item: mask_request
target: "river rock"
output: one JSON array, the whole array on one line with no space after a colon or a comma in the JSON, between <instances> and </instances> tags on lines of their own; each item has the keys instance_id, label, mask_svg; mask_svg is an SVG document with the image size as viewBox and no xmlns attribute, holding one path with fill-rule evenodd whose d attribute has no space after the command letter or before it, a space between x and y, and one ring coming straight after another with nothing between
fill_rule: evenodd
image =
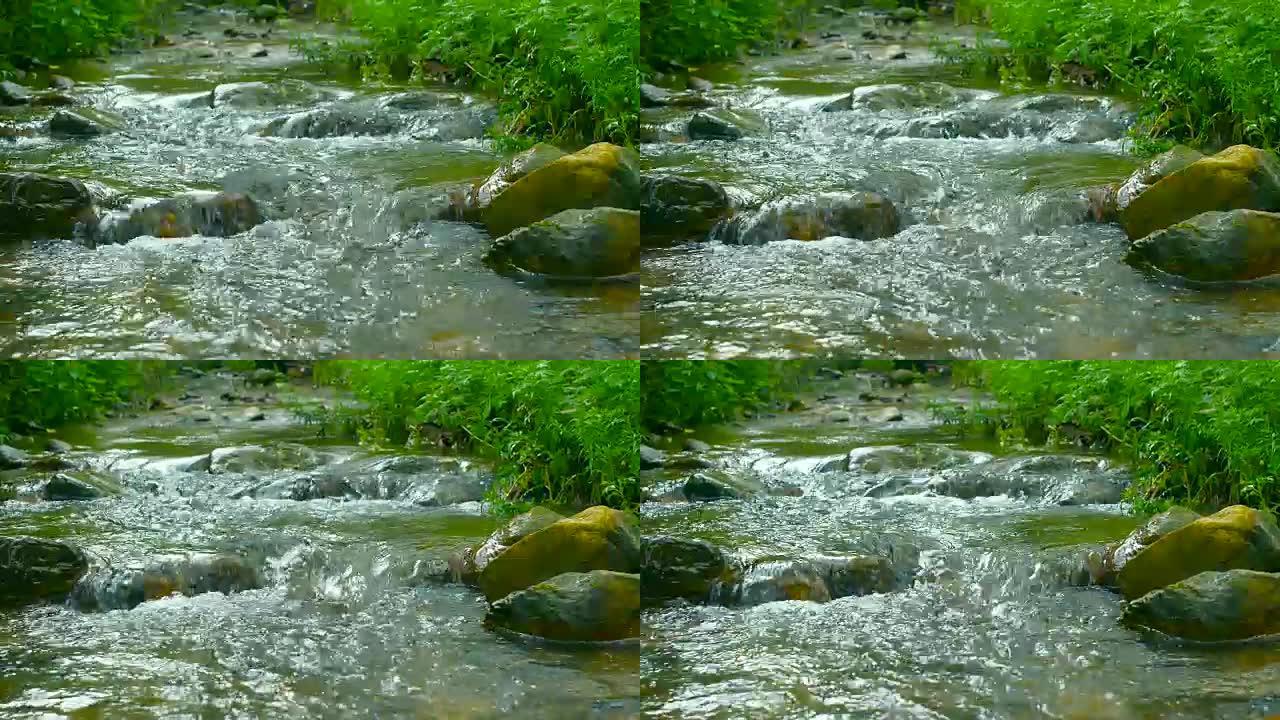
<instances>
[{"instance_id":1,"label":"river rock","mask_svg":"<svg viewBox=\"0 0 1280 720\"><path fill-rule=\"evenodd\" d=\"M513 518L492 534L469 555L469 575L476 576L496 557L523 538L565 519L561 514L540 506L536 506L530 510Z\"/></svg>"},{"instance_id":2,"label":"river rock","mask_svg":"<svg viewBox=\"0 0 1280 720\"><path fill-rule=\"evenodd\" d=\"M599 570L587 572L566 572L510 594L493 603L486 617L486 625L553 640L574 642L615 641L637 637L640 633L640 578L638 574Z\"/></svg>"},{"instance_id":3,"label":"river rock","mask_svg":"<svg viewBox=\"0 0 1280 720\"><path fill-rule=\"evenodd\" d=\"M75 137L95 137L123 130L126 126L124 118L114 113L88 108L81 108L74 110L61 110L55 113L49 122L49 130L54 136Z\"/></svg>"},{"instance_id":4,"label":"river rock","mask_svg":"<svg viewBox=\"0 0 1280 720\"><path fill-rule=\"evenodd\" d=\"M59 473L39 484L36 493L42 499L48 501L75 501L92 500L102 497L104 493L101 489L93 484L64 473Z\"/></svg>"},{"instance_id":5,"label":"river rock","mask_svg":"<svg viewBox=\"0 0 1280 720\"><path fill-rule=\"evenodd\" d=\"M8 445L0 445L0 470L5 470L22 468L29 465L31 461L30 457L26 452Z\"/></svg>"},{"instance_id":6,"label":"river rock","mask_svg":"<svg viewBox=\"0 0 1280 720\"><path fill-rule=\"evenodd\" d=\"M77 105L78 101L70 95L62 92L44 92L37 95L33 98L32 105L39 107L69 107Z\"/></svg>"},{"instance_id":7,"label":"river rock","mask_svg":"<svg viewBox=\"0 0 1280 720\"><path fill-rule=\"evenodd\" d=\"M473 189L468 200L468 205L463 214L468 218L476 217L489 207L493 199L511 185L533 172L547 166L566 155L563 151L548 143L539 143L518 154L502 164L482 183Z\"/></svg>"},{"instance_id":8,"label":"river rock","mask_svg":"<svg viewBox=\"0 0 1280 720\"><path fill-rule=\"evenodd\" d=\"M1212 515L1198 519L1165 535L1131 557L1118 574L1118 585L1126 599L1134 600L1152 591L1172 584L1201 572L1239 569L1266 572L1280 572L1280 529L1255 509L1237 505L1226 508Z\"/></svg>"},{"instance_id":9,"label":"river rock","mask_svg":"<svg viewBox=\"0 0 1280 720\"><path fill-rule=\"evenodd\" d=\"M1133 241L1125 260L1133 265L1149 265L1167 273L1202 282L1247 281L1280 274L1280 213L1245 210L1234 210L1226 212L1206 212Z\"/></svg>"},{"instance_id":10,"label":"river rock","mask_svg":"<svg viewBox=\"0 0 1280 720\"><path fill-rule=\"evenodd\" d=\"M1280 160L1267 151L1239 144L1213 156L1200 159L1163 178L1134 198L1120 214L1122 224L1130 240L1137 240L1157 231L1185 221L1205 212L1244 209L1280 212Z\"/></svg>"},{"instance_id":11,"label":"river rock","mask_svg":"<svg viewBox=\"0 0 1280 720\"><path fill-rule=\"evenodd\" d=\"M57 438L50 438L45 442L46 449L53 454L65 454L70 452L74 449L69 443Z\"/></svg>"},{"instance_id":12,"label":"river rock","mask_svg":"<svg viewBox=\"0 0 1280 720\"><path fill-rule=\"evenodd\" d=\"M263 587L262 572L244 558L234 554L194 553L157 558L142 567L105 569L89 575L75 589L71 600L79 609L87 611L100 610L130 609L145 602L177 595L194 596L211 592L230 594Z\"/></svg>"},{"instance_id":13,"label":"river rock","mask_svg":"<svg viewBox=\"0 0 1280 720\"><path fill-rule=\"evenodd\" d=\"M350 106L336 106L309 110L274 119L262 130L261 135L267 137L296 138L320 138L344 136L370 136L385 135L395 132L400 126L400 122L393 116L367 108Z\"/></svg>"},{"instance_id":14,"label":"river rock","mask_svg":"<svg viewBox=\"0 0 1280 720\"><path fill-rule=\"evenodd\" d=\"M1182 170L1205 157L1203 153L1183 145L1178 145L1173 148L1156 156L1135 172L1115 189L1114 200L1114 210L1116 214L1128 208L1133 201L1150 187L1169 175Z\"/></svg>"},{"instance_id":15,"label":"river rock","mask_svg":"<svg viewBox=\"0 0 1280 720\"><path fill-rule=\"evenodd\" d=\"M318 473L277 479L240 488L229 494L230 499L252 498L280 500L305 501L333 498L360 498L360 493L343 477L325 473Z\"/></svg>"},{"instance_id":16,"label":"river rock","mask_svg":"<svg viewBox=\"0 0 1280 720\"><path fill-rule=\"evenodd\" d=\"M49 84L50 88L57 90L65 91L73 89L76 85L75 81L68 77L63 75L53 74L50 78Z\"/></svg>"},{"instance_id":17,"label":"river rock","mask_svg":"<svg viewBox=\"0 0 1280 720\"><path fill-rule=\"evenodd\" d=\"M641 469L651 469L663 467L666 461L666 455L661 451L646 445L641 445L639 449L639 456Z\"/></svg>"},{"instance_id":18,"label":"river rock","mask_svg":"<svg viewBox=\"0 0 1280 720\"><path fill-rule=\"evenodd\" d=\"M652 108L665 106L672 94L667 90L651 84L645 83L640 83L640 103L642 108Z\"/></svg>"},{"instance_id":19,"label":"river rock","mask_svg":"<svg viewBox=\"0 0 1280 720\"><path fill-rule=\"evenodd\" d=\"M512 232L497 239L484 257L485 262L501 271L516 270L555 277L576 278L600 278L618 276L639 271L640 214L636 211L602 207L588 209L570 209Z\"/></svg>"},{"instance_id":20,"label":"river rock","mask_svg":"<svg viewBox=\"0 0 1280 720\"><path fill-rule=\"evenodd\" d=\"M268 83L259 81L221 84L205 95L200 102L214 108L227 107L242 109L256 109L276 107L284 105L308 105L333 96L332 92L324 90L304 81L287 79L278 82Z\"/></svg>"},{"instance_id":21,"label":"river rock","mask_svg":"<svg viewBox=\"0 0 1280 720\"><path fill-rule=\"evenodd\" d=\"M653 605L675 599L694 601L706 601L711 595L717 585L732 585L736 568L726 554L713 544L699 540L680 539L668 536L642 538L641 593L644 604Z\"/></svg>"},{"instance_id":22,"label":"river rock","mask_svg":"<svg viewBox=\"0 0 1280 720\"><path fill-rule=\"evenodd\" d=\"M717 223L729 217L733 210L733 205L723 187L714 181L676 176L645 176L642 180L641 221L643 229L642 242L649 248L665 240L704 239Z\"/></svg>"},{"instance_id":23,"label":"river rock","mask_svg":"<svg viewBox=\"0 0 1280 720\"><path fill-rule=\"evenodd\" d=\"M492 236L497 238L566 210L605 207L639 211L640 205L640 177L637 160L632 151L607 143L597 143L578 152L561 157L521 178L496 195L483 214L484 223Z\"/></svg>"},{"instance_id":24,"label":"river rock","mask_svg":"<svg viewBox=\"0 0 1280 720\"><path fill-rule=\"evenodd\" d=\"M88 567L88 560L82 551L68 544L50 540L27 537L0 537L0 604L5 605L43 600L59 602L69 594Z\"/></svg>"},{"instance_id":25,"label":"river rock","mask_svg":"<svg viewBox=\"0 0 1280 720\"><path fill-rule=\"evenodd\" d=\"M736 217L719 225L711 236L728 244L755 245L788 239L810 241L836 236L868 240L890 237L901 229L901 220L893 203L877 193L828 193L812 196L788 197L767 203L752 215Z\"/></svg>"},{"instance_id":26,"label":"river rock","mask_svg":"<svg viewBox=\"0 0 1280 720\"><path fill-rule=\"evenodd\" d=\"M690 474L683 483L682 492L688 501L704 501L748 497L765 493L766 489L763 484L747 478L716 470L709 470Z\"/></svg>"},{"instance_id":27,"label":"river rock","mask_svg":"<svg viewBox=\"0 0 1280 720\"><path fill-rule=\"evenodd\" d=\"M743 118L728 111L697 111L688 122L686 126L686 134L690 140L737 140L757 129L753 127L754 123L746 122Z\"/></svg>"},{"instance_id":28,"label":"river rock","mask_svg":"<svg viewBox=\"0 0 1280 720\"><path fill-rule=\"evenodd\" d=\"M1151 628L1176 637L1200 641L1221 641L1242 640L1254 637L1280 634L1280 574L1240 569L1224 572L1203 572L1148 593L1126 605L1120 620L1127 626Z\"/></svg>"},{"instance_id":29,"label":"river rock","mask_svg":"<svg viewBox=\"0 0 1280 720\"><path fill-rule=\"evenodd\" d=\"M825 602L847 596L856 596L893 591L901 585L899 575L889 558L857 555L846 557L821 556L796 560L768 560L756 563L745 575L741 586L736 593L736 601L747 606L777 601L794 600Z\"/></svg>"},{"instance_id":30,"label":"river rock","mask_svg":"<svg viewBox=\"0 0 1280 720\"><path fill-rule=\"evenodd\" d=\"M602 506L596 506L528 534L496 556L479 573L479 586L490 602L562 573L612 570L623 573L637 573L640 567L640 544L635 518L627 513Z\"/></svg>"},{"instance_id":31,"label":"river rock","mask_svg":"<svg viewBox=\"0 0 1280 720\"><path fill-rule=\"evenodd\" d=\"M127 212L115 213L104 218L94 238L98 244L122 244L137 237L178 238L199 235L209 237L229 237L250 230L264 221L257 204L250 196L239 193L201 191L166 199L138 202Z\"/></svg>"},{"instance_id":32,"label":"river rock","mask_svg":"<svg viewBox=\"0 0 1280 720\"><path fill-rule=\"evenodd\" d=\"M0 82L0 106L13 106L30 104L32 96L30 90L23 86L8 80Z\"/></svg>"},{"instance_id":33,"label":"river rock","mask_svg":"<svg viewBox=\"0 0 1280 720\"><path fill-rule=\"evenodd\" d=\"M215 449L210 455L208 472L215 474L256 472L286 469L301 470L309 470L324 464L325 458L306 446L293 443L280 443L264 446L257 445Z\"/></svg>"},{"instance_id":34,"label":"river rock","mask_svg":"<svg viewBox=\"0 0 1280 720\"><path fill-rule=\"evenodd\" d=\"M1119 543L1109 547L1096 559L1091 559L1091 564L1094 568L1095 584L1114 587L1118 580L1118 574L1131 559L1144 549L1164 536L1193 522L1201 517L1197 512L1181 507L1176 506L1154 516Z\"/></svg>"}]
</instances>

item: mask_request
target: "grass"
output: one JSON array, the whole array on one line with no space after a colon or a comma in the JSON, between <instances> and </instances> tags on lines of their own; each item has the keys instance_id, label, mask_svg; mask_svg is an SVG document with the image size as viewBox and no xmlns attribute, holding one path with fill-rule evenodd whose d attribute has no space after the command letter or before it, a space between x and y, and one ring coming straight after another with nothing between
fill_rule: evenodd
<instances>
[{"instance_id":1,"label":"grass","mask_svg":"<svg viewBox=\"0 0 1280 720\"><path fill-rule=\"evenodd\" d=\"M537 502L577 506L601 504L630 509L638 505L639 388L637 363L580 361L329 361L315 364L316 381L350 388L360 404L338 409L330 419L366 444L419 447L441 436L452 438L462 450L496 461L498 482L490 497L501 510L513 511Z\"/></svg>"},{"instance_id":2,"label":"grass","mask_svg":"<svg viewBox=\"0 0 1280 720\"><path fill-rule=\"evenodd\" d=\"M1129 496L1140 509L1152 509L1171 502L1210 507L1241 503L1273 511L1280 506L1280 364L1264 361L1025 361L1013 362L983 361L956 364L956 379L990 390L999 406L970 410L956 417L971 428L979 428L1021 441L1040 443L1081 438L1132 463L1136 474Z\"/></svg>"},{"instance_id":3,"label":"grass","mask_svg":"<svg viewBox=\"0 0 1280 720\"><path fill-rule=\"evenodd\" d=\"M510 143L529 144L536 140L551 140L580 145L601 140L625 145L633 141L637 127L639 69L637 65L640 21L635 0L372 0L351 0L322 4L321 12L348 19L369 42L324 49L314 45L302 47L316 59L358 64L368 76L424 78L439 73L499 97L502 133Z\"/></svg>"},{"instance_id":4,"label":"grass","mask_svg":"<svg viewBox=\"0 0 1280 720\"><path fill-rule=\"evenodd\" d=\"M151 25L157 14L170 7L169 0L0 0L0 73L11 76L13 68L31 64L34 59L48 64L69 58L94 56L105 53L113 43L138 36L140 30Z\"/></svg>"},{"instance_id":5,"label":"grass","mask_svg":"<svg viewBox=\"0 0 1280 720\"><path fill-rule=\"evenodd\" d=\"M980 12L968 2L966 12L989 17L991 27L1008 48L987 45L955 57L998 66L1006 80L1043 82L1063 75L1064 68L1087 73L1102 87L1140 99L1140 120L1134 132L1144 151L1160 150L1175 140L1213 148L1241 142L1272 149L1280 139L1280 4L1270 0L1083 0L1069 3L1058 0L986 0Z\"/></svg>"},{"instance_id":6,"label":"grass","mask_svg":"<svg viewBox=\"0 0 1280 720\"><path fill-rule=\"evenodd\" d=\"M176 369L176 364L157 362L111 361L0 361L0 441L16 433L25 433L73 422L93 420L122 403L131 404L147 400L164 387L165 381Z\"/></svg>"}]
</instances>

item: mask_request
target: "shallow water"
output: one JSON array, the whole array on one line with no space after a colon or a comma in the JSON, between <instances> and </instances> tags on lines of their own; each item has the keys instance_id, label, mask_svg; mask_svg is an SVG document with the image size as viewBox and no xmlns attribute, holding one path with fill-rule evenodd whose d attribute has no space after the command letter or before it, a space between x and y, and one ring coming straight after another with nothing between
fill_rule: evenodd
<instances>
[{"instance_id":1,"label":"shallow water","mask_svg":"<svg viewBox=\"0 0 1280 720\"><path fill-rule=\"evenodd\" d=\"M71 462L120 483L122 494L84 503L0 503L0 532L63 538L88 550L94 565L80 589L111 610L91 611L75 604L33 606L0 612L0 716L18 719L55 718L457 717L632 718L637 711L638 647L588 649L532 643L484 630L484 597L472 588L429 581L421 568L485 537L497 523L474 502L435 508L414 503L411 490L385 499L337 498L302 500L230 497L246 484L308 475L296 467L254 466L238 472L181 471L175 461L242 444L304 443L356 487L398 487L358 469L377 459L357 448L318 439L315 428L301 425L284 403L324 401L307 391L256 403L268 418L250 423L248 405L215 400L230 384L210 379L177 408L113 422L70 456ZM236 554L263 576L260 589L159 598L127 609L109 573L192 552ZM488 472L462 458L443 458L438 473L448 475L459 463L477 473ZM431 486L433 471L412 476L410 485Z\"/></svg>"},{"instance_id":2,"label":"shallow water","mask_svg":"<svg viewBox=\"0 0 1280 720\"><path fill-rule=\"evenodd\" d=\"M800 356L835 351L898 357L1205 357L1272 356L1280 345L1280 293L1272 286L1198 287L1129 267L1122 260L1128 244L1119 226L1087 223L1086 189L1123 179L1135 166L1123 129L1131 117L1124 100L1044 88L999 96L989 85L966 79L931 53L926 42L934 33L972 43L971 28L914 30L908 39L862 41L863 25L826 21L846 38L858 59L832 60L832 46L748 59L745 65L695 69L718 85L708 95L718 106L753 113L766 129L737 141L682 141L682 125L692 110L642 110L642 124L661 141L641 146L648 172L703 177L722 182L739 205L749 208L775 197L808 192L869 191L884 194L903 212L907 224L896 236L874 241L834 238L813 242L775 242L753 248L698 241L645 253L641 340L647 357ZM901 107L868 105L841 112L820 112L821 105L856 88L897 83L915 90L938 87L960 88L958 94L932 94ZM907 59L886 59L889 44L902 45Z\"/></svg>"},{"instance_id":3,"label":"shallow water","mask_svg":"<svg viewBox=\"0 0 1280 720\"><path fill-rule=\"evenodd\" d=\"M428 186L484 178L504 159L477 130L493 113L493 101L446 87L429 88L453 98L441 107L405 113L409 121L389 134L296 139L258 136L270 120L321 105L380 100L415 87L360 83L328 74L289 50L290 39L342 39L332 28L295 21L269 39L226 40L224 28L263 29L215 13L186 19L200 34L188 40L173 32L176 45L63 69L82 83L72 94L126 116L128 130L87 141L52 140L39 127L53 111L23 112L11 118L13 127L37 130L35 136L0 142L0 170L45 172L93 181L123 198L164 197L192 190L248 191L265 209L269 222L232 238L138 239L123 245L88 249L68 240L0 246L0 353L14 357L307 357L342 355L405 357L622 357L638 353L638 289L634 284L562 287L500 276L479 262L491 239L481 229L459 222L421 221ZM249 81L294 88L293 98L263 107L187 106L219 84ZM268 48L267 58L248 57L255 43Z\"/></svg>"},{"instance_id":4,"label":"shallow water","mask_svg":"<svg viewBox=\"0 0 1280 720\"><path fill-rule=\"evenodd\" d=\"M805 412L752 421L711 436L713 460L726 469L776 468L782 460L828 456L861 447L897 445L909 449L896 465L845 472L808 473L782 468L763 473L766 483L801 487L804 496L767 496L710 503L647 503L642 514L646 533L707 539L743 558L869 553L905 558L917 576L904 590L817 603L788 601L745 607L673 605L647 611L641 671L645 715L654 718L924 718L945 720L1038 718L1149 719L1261 718L1280 712L1280 651L1272 644L1211 646L1177 642L1133 632L1119 626L1120 596L1099 588L1072 586L1068 575L1089 548L1124 537L1139 522L1121 504L1060 506L1027 497L994 496L963 499L925 493L870 497L866 488L893 479L925 482L956 468L975 468L986 462L1012 462L1029 451L960 438L929 420L925 401L955 399L944 390L912 391L902 423L831 423L823 413L835 405L858 407L859 380L821 388L838 396ZM1086 465L1097 460L1075 452L1067 458Z\"/></svg>"}]
</instances>

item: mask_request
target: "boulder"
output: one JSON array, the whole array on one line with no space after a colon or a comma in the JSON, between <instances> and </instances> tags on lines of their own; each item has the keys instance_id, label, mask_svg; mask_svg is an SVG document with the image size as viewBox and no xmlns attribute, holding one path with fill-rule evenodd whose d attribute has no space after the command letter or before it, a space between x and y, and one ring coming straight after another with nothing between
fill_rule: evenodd
<instances>
[{"instance_id":1,"label":"boulder","mask_svg":"<svg viewBox=\"0 0 1280 720\"><path fill-rule=\"evenodd\" d=\"M1280 634L1280 574L1240 569L1224 572L1202 572L1180 581L1153 591L1127 604L1120 620L1127 626L1153 629L1176 637L1199 641L1228 641Z\"/></svg>"},{"instance_id":2,"label":"boulder","mask_svg":"<svg viewBox=\"0 0 1280 720\"><path fill-rule=\"evenodd\" d=\"M723 117L722 114L704 111L695 113L686 125L686 134L690 140L738 140L747 133L742 126L731 118Z\"/></svg>"},{"instance_id":3,"label":"boulder","mask_svg":"<svg viewBox=\"0 0 1280 720\"><path fill-rule=\"evenodd\" d=\"M0 537L0 606L42 600L59 602L67 596L88 568L88 560L82 551L66 543L30 537Z\"/></svg>"},{"instance_id":4,"label":"boulder","mask_svg":"<svg viewBox=\"0 0 1280 720\"><path fill-rule=\"evenodd\" d=\"M262 587L264 580L261 572L243 557L234 554L194 553L157 558L140 567L105 569L88 576L76 588L71 600L81 610L99 610L130 609L145 602L175 595L194 596L211 592L230 594Z\"/></svg>"},{"instance_id":5,"label":"boulder","mask_svg":"<svg viewBox=\"0 0 1280 720\"><path fill-rule=\"evenodd\" d=\"M97 221L89 191L83 183L78 180L31 173L0 173L0 237L14 237L28 239L43 237L71 238L77 226L93 227Z\"/></svg>"},{"instance_id":6,"label":"boulder","mask_svg":"<svg viewBox=\"0 0 1280 720\"><path fill-rule=\"evenodd\" d=\"M1123 541L1107 549L1102 565L1104 574L1099 579L1099 584L1114 586L1117 581L1117 575L1134 556L1164 536L1193 522L1201 517L1197 512L1181 507L1175 506L1150 518L1147 522L1129 534Z\"/></svg>"},{"instance_id":7,"label":"boulder","mask_svg":"<svg viewBox=\"0 0 1280 720\"><path fill-rule=\"evenodd\" d=\"M122 130L126 127L124 118L114 113L88 108L81 108L73 110L58 110L49 121L50 134L56 136L89 138L108 134Z\"/></svg>"},{"instance_id":8,"label":"boulder","mask_svg":"<svg viewBox=\"0 0 1280 720\"><path fill-rule=\"evenodd\" d=\"M640 566L639 538L634 517L624 512L597 505L525 536L492 559L479 573L479 585L489 601L493 602L511 593L564 573L612 570L623 573L637 573Z\"/></svg>"},{"instance_id":9,"label":"boulder","mask_svg":"<svg viewBox=\"0 0 1280 720\"><path fill-rule=\"evenodd\" d=\"M719 548L709 542L662 536L643 538L641 544L642 557L641 570L641 593L644 604L651 605L674 599L697 601L707 600L718 585L732 584L736 568L727 555Z\"/></svg>"},{"instance_id":10,"label":"boulder","mask_svg":"<svg viewBox=\"0 0 1280 720\"><path fill-rule=\"evenodd\" d=\"M1135 172L1115 189L1113 198L1114 206L1112 210L1116 214L1128 208L1136 198L1150 187L1164 178L1189 166L1205 157L1203 153L1183 145L1179 145L1154 157Z\"/></svg>"},{"instance_id":11,"label":"boulder","mask_svg":"<svg viewBox=\"0 0 1280 720\"><path fill-rule=\"evenodd\" d=\"M594 570L589 572L566 572L510 594L493 603L486 617L486 625L557 641L578 642L606 642L638 637L640 633L640 575L603 570Z\"/></svg>"},{"instance_id":12,"label":"boulder","mask_svg":"<svg viewBox=\"0 0 1280 720\"><path fill-rule=\"evenodd\" d=\"M1255 509L1237 505L1226 508L1212 515L1198 519L1165 535L1131 557L1118 574L1118 585L1126 599L1133 600L1153 591L1205 571L1221 571L1237 569L1271 572L1280 571L1280 529Z\"/></svg>"},{"instance_id":13,"label":"boulder","mask_svg":"<svg viewBox=\"0 0 1280 720\"><path fill-rule=\"evenodd\" d=\"M639 211L640 205L640 178L637 160L632 151L607 143L597 143L578 152L559 158L521 178L496 195L483 215L484 222L491 235L496 238L566 210L605 207Z\"/></svg>"},{"instance_id":14,"label":"boulder","mask_svg":"<svg viewBox=\"0 0 1280 720\"><path fill-rule=\"evenodd\" d=\"M468 552L464 553L460 564L455 564L457 580L472 583L477 582L480 571L484 570L493 559L526 536L546 528L555 523L565 519L561 514L540 506L536 506L530 510L514 517L501 528L495 531L479 546Z\"/></svg>"},{"instance_id":15,"label":"boulder","mask_svg":"<svg viewBox=\"0 0 1280 720\"><path fill-rule=\"evenodd\" d=\"M703 501L723 499L742 498L763 494L767 490L762 484L744 477L734 475L721 471L710 470L691 474L684 481L682 491L688 501Z\"/></svg>"},{"instance_id":16,"label":"boulder","mask_svg":"<svg viewBox=\"0 0 1280 720\"><path fill-rule=\"evenodd\" d=\"M589 209L572 209L564 211L498 238L484 257L485 261L499 270L515 270L557 277L596 278L619 276L639 271L640 215L637 211L605 207L596 207Z\"/></svg>"},{"instance_id":17,"label":"boulder","mask_svg":"<svg viewBox=\"0 0 1280 720\"><path fill-rule=\"evenodd\" d=\"M648 247L655 246L663 240L704 239L717 223L729 217L733 210L733 205L723 187L711 180L670 176L645 176L642 180L641 223L643 230L642 242Z\"/></svg>"},{"instance_id":18,"label":"boulder","mask_svg":"<svg viewBox=\"0 0 1280 720\"><path fill-rule=\"evenodd\" d=\"M1280 160L1267 151L1239 144L1216 155L1198 160L1160 180L1135 197L1120 214L1122 224L1129 238L1135 240L1207 212L1246 209L1280 212Z\"/></svg>"},{"instance_id":19,"label":"boulder","mask_svg":"<svg viewBox=\"0 0 1280 720\"><path fill-rule=\"evenodd\" d=\"M364 106L336 106L309 110L274 119L259 133L265 137L298 138L319 138L349 136L374 136L391 134L401 128L401 123L397 117Z\"/></svg>"},{"instance_id":20,"label":"boulder","mask_svg":"<svg viewBox=\"0 0 1280 720\"><path fill-rule=\"evenodd\" d=\"M216 449L209 456L208 472L213 474L258 472L284 469L301 470L309 470L324 464L324 458L306 446L292 443L281 443L265 446L246 446Z\"/></svg>"},{"instance_id":21,"label":"boulder","mask_svg":"<svg viewBox=\"0 0 1280 720\"><path fill-rule=\"evenodd\" d=\"M766 560L756 563L746 574L736 593L736 601L745 605L756 605L773 601L795 600L825 602L842 597L889 592L901 586L900 577L889 558L857 555L846 557L821 556L792 560Z\"/></svg>"},{"instance_id":22,"label":"boulder","mask_svg":"<svg viewBox=\"0 0 1280 720\"><path fill-rule=\"evenodd\" d=\"M464 211L464 217L474 217L488 208L494 198L516 182L533 172L547 166L565 156L564 152L553 145L546 143L539 143L518 154L502 164L482 183L474 188L468 199L467 207Z\"/></svg>"},{"instance_id":23,"label":"boulder","mask_svg":"<svg viewBox=\"0 0 1280 720\"><path fill-rule=\"evenodd\" d=\"M196 192L176 197L140 203L128 211L105 217L94 238L100 244L122 244L137 237L178 238L198 235L210 237L228 237L247 231L262 223L264 219L256 202L250 196L239 193L219 192Z\"/></svg>"},{"instance_id":24,"label":"boulder","mask_svg":"<svg viewBox=\"0 0 1280 720\"><path fill-rule=\"evenodd\" d=\"M718 226L712 236L728 244L755 245L787 239L809 241L835 236L871 240L892 236L901 229L901 221L896 208L889 200L876 193L828 193L814 196L790 197L768 202L752 215L736 217Z\"/></svg>"},{"instance_id":25,"label":"boulder","mask_svg":"<svg viewBox=\"0 0 1280 720\"><path fill-rule=\"evenodd\" d=\"M1223 212L1206 212L1133 241L1125 260L1133 265L1149 265L1170 274L1201 282L1246 281L1280 274L1280 213L1245 210L1234 210Z\"/></svg>"},{"instance_id":26,"label":"boulder","mask_svg":"<svg viewBox=\"0 0 1280 720\"><path fill-rule=\"evenodd\" d=\"M88 482L64 473L59 473L39 484L36 492L40 498L47 501L69 501L92 500L102 497L104 493L102 489Z\"/></svg>"},{"instance_id":27,"label":"boulder","mask_svg":"<svg viewBox=\"0 0 1280 720\"><path fill-rule=\"evenodd\" d=\"M14 82L5 80L7 81L0 81L0 106L12 106L25 105L31 103L32 95L29 89Z\"/></svg>"}]
</instances>

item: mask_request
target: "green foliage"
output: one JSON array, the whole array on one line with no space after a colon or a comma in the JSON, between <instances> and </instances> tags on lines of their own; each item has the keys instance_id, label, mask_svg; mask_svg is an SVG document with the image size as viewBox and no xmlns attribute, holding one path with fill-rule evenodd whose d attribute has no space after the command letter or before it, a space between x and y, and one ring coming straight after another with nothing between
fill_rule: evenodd
<instances>
[{"instance_id":1,"label":"green foliage","mask_svg":"<svg viewBox=\"0 0 1280 720\"><path fill-rule=\"evenodd\" d=\"M1169 138L1213 146L1240 143L1271 148L1280 138L1280 4L1270 0L1090 0L1068 3L1057 0L988 0L991 26L1008 45L1007 51L989 47L982 53L995 57L1016 76L1036 77L1036 68L1060 68L1069 64L1082 66L1114 89L1143 99L1138 134L1148 137Z\"/></svg>"},{"instance_id":2,"label":"green foliage","mask_svg":"<svg viewBox=\"0 0 1280 720\"><path fill-rule=\"evenodd\" d=\"M333 51L365 65L365 72L374 75L426 75L445 69L482 90L497 94L506 134L578 143L609 141L621 144L631 143L637 130L639 15L635 0L578 0L574 2L535 0L351 0L343 10L329 2L324 12L348 16L370 41L368 47L342 46Z\"/></svg>"},{"instance_id":3,"label":"green foliage","mask_svg":"<svg viewBox=\"0 0 1280 720\"><path fill-rule=\"evenodd\" d=\"M604 504L629 509L639 504L638 461L640 400L637 363L578 361L332 361L317 363L314 370L316 382L343 385L352 390L361 404L338 410L334 419L367 444L415 446L447 434L469 452L495 460L499 481L492 498L501 503L547 502L570 505Z\"/></svg>"},{"instance_id":4,"label":"green foliage","mask_svg":"<svg viewBox=\"0 0 1280 720\"><path fill-rule=\"evenodd\" d=\"M663 60L692 64L732 58L740 46L773 37L781 28L788 3L778 0L640 0L640 12L643 19L640 42L642 56L647 63Z\"/></svg>"},{"instance_id":5,"label":"green foliage","mask_svg":"<svg viewBox=\"0 0 1280 720\"><path fill-rule=\"evenodd\" d=\"M777 398L808 363L760 360L700 361L673 360L644 362L641 367L641 385L643 393L643 425L655 429L664 426L688 427L731 420L744 411L758 408Z\"/></svg>"},{"instance_id":6,"label":"green foliage","mask_svg":"<svg viewBox=\"0 0 1280 720\"><path fill-rule=\"evenodd\" d=\"M148 399L163 386L164 380L175 370L173 365L161 362L112 361L0 361L0 439L9 434L38 427L50 428L65 423L94 419L121 403L130 403Z\"/></svg>"},{"instance_id":7,"label":"green foliage","mask_svg":"<svg viewBox=\"0 0 1280 720\"><path fill-rule=\"evenodd\" d=\"M1039 442L1083 436L1133 462L1137 474L1130 496L1138 503L1176 502L1217 506L1239 502L1263 508L1280 507L1280 365L1270 362L1193 361L1131 362L1081 361L969 362L958 367L955 378L990 389L1000 406L975 412L968 422L990 427L994 424L1025 439Z\"/></svg>"},{"instance_id":8,"label":"green foliage","mask_svg":"<svg viewBox=\"0 0 1280 720\"><path fill-rule=\"evenodd\" d=\"M136 35L141 26L149 24L156 13L168 4L167 0L0 0L0 65L30 59L51 62L66 58L88 56L102 53L113 43Z\"/></svg>"}]
</instances>

